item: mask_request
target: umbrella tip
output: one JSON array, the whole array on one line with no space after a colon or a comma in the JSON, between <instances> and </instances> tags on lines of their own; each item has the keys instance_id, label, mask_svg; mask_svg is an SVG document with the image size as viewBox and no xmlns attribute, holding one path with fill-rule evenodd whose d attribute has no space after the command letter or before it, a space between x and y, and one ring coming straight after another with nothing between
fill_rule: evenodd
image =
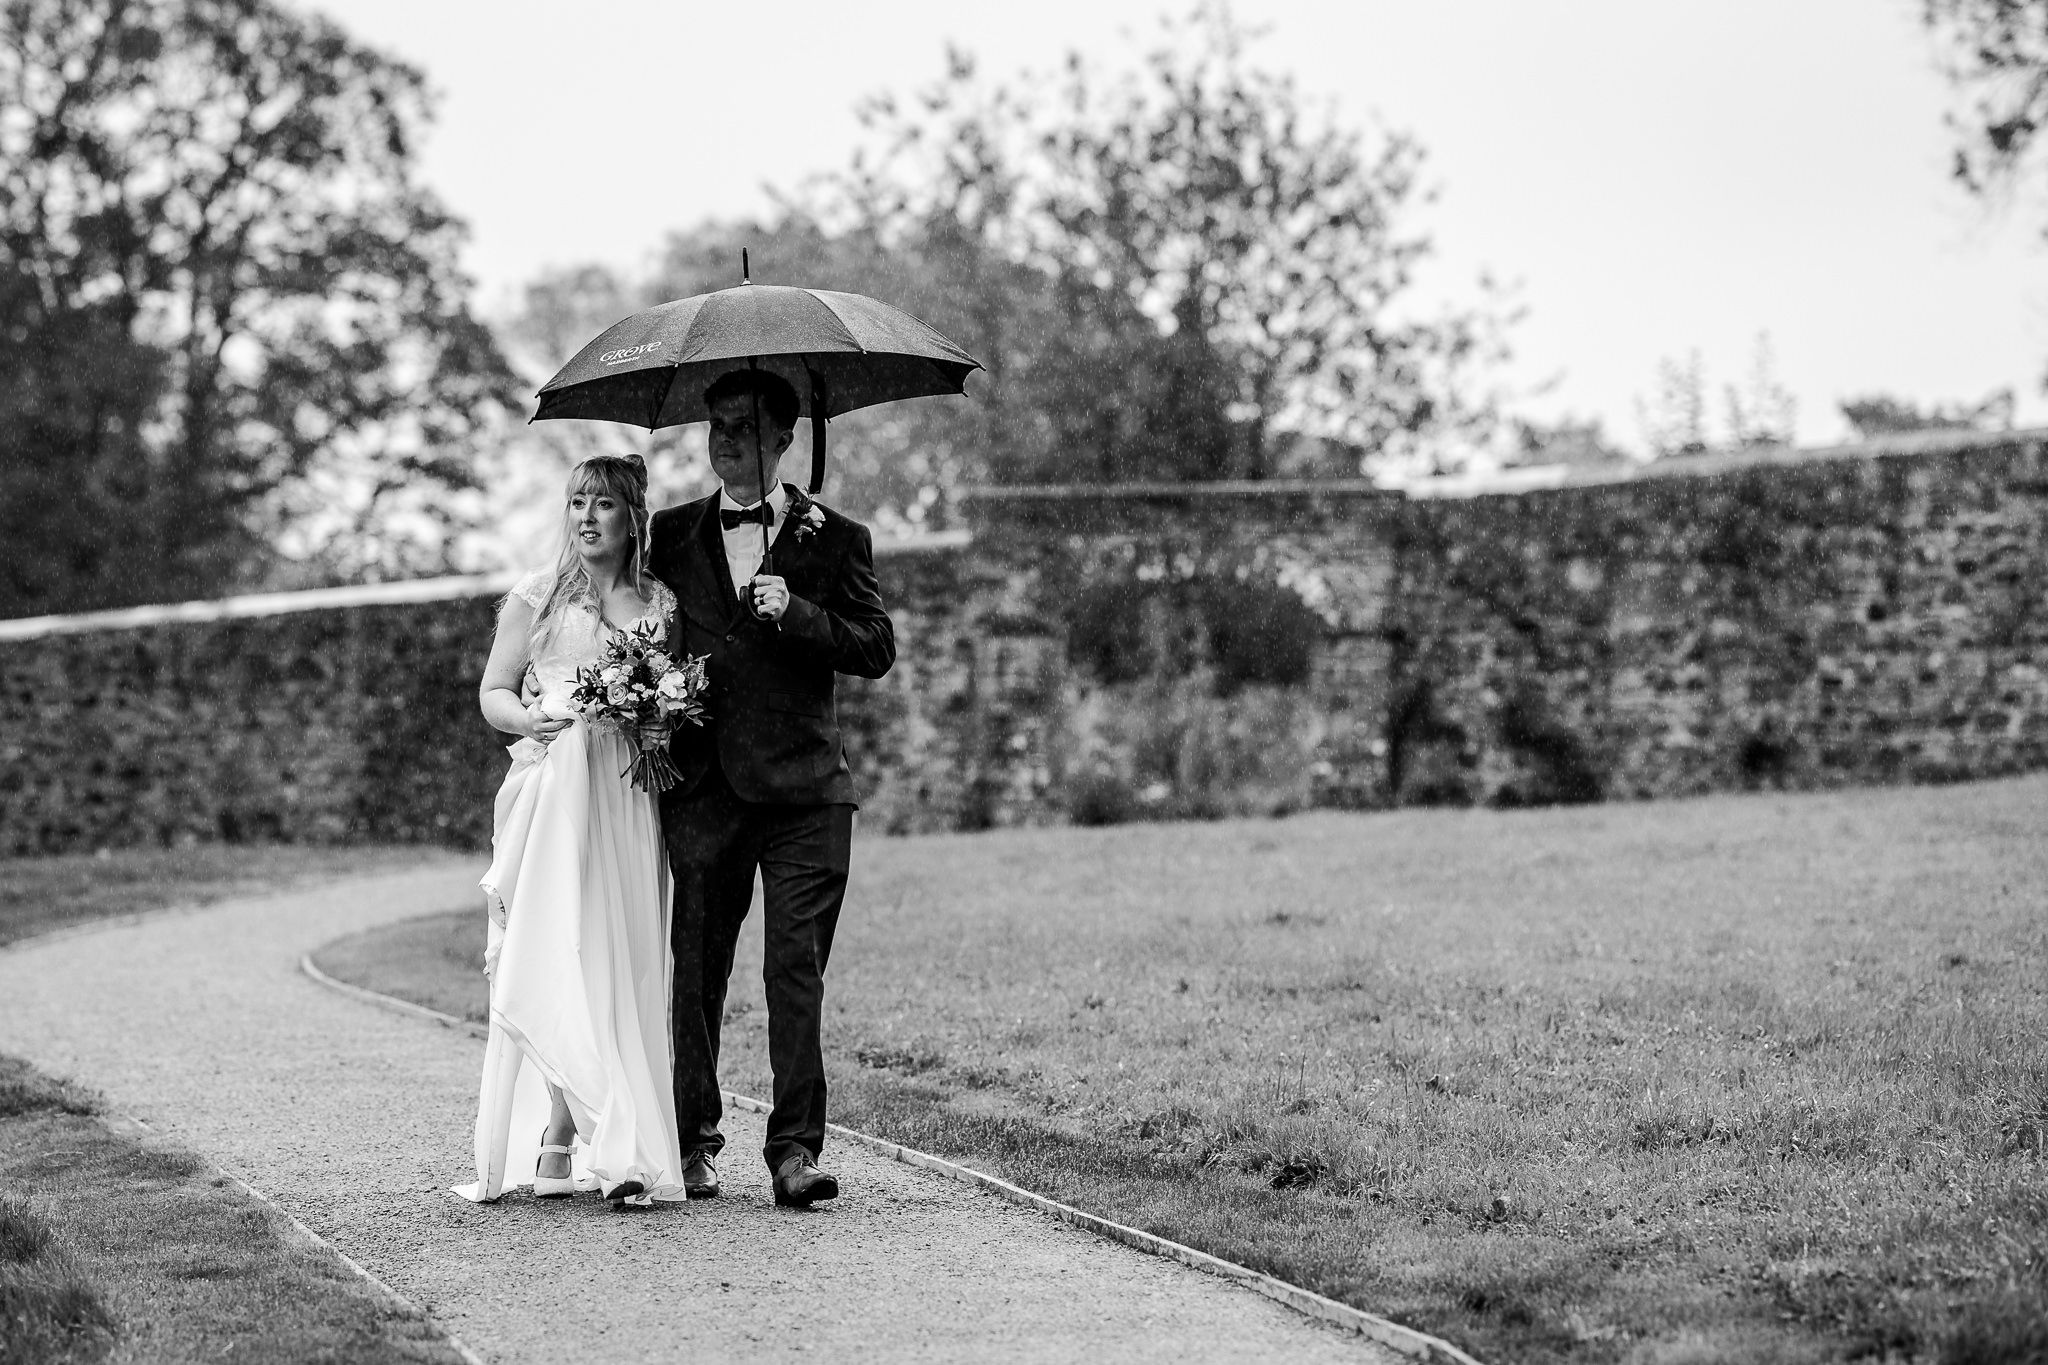
<instances>
[{"instance_id":1,"label":"umbrella tip","mask_svg":"<svg viewBox=\"0 0 2048 1365\"><path fill-rule=\"evenodd\" d=\"M742 285L751 284L750 275L749 255L748 249L742 247Z\"/></svg>"}]
</instances>

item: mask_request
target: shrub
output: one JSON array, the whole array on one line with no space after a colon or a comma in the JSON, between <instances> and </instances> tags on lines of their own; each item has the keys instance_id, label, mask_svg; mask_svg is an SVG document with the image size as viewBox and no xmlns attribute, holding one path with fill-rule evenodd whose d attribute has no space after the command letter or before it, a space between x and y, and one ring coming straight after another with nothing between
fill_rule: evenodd
<instances>
[{"instance_id":1,"label":"shrub","mask_svg":"<svg viewBox=\"0 0 2048 1365\"><path fill-rule=\"evenodd\" d=\"M1228 696L1251 684L1298 686L1310 679L1316 645L1325 630L1322 620L1291 590L1256 579L1212 578L1170 585L1123 579L1088 585L1073 597L1067 612L1068 654L1073 665L1101 684L1111 685L1185 674L1205 653L1219 694Z\"/></svg>"},{"instance_id":2,"label":"shrub","mask_svg":"<svg viewBox=\"0 0 2048 1365\"><path fill-rule=\"evenodd\" d=\"M1098 682L1110 685L1134 681L1153 675L1162 664L1154 631L1148 629L1147 615L1155 616L1158 593L1152 585L1130 580L1116 580L1087 585L1069 601L1067 615L1067 645L1070 662Z\"/></svg>"},{"instance_id":3,"label":"shrub","mask_svg":"<svg viewBox=\"0 0 2048 1365\"><path fill-rule=\"evenodd\" d=\"M1737 746L1736 765L1745 788L1753 790L1765 786L1784 787L1794 756L1794 746L1780 727L1764 727L1746 735Z\"/></svg>"},{"instance_id":4,"label":"shrub","mask_svg":"<svg viewBox=\"0 0 2048 1365\"><path fill-rule=\"evenodd\" d=\"M1222 579L1204 583L1199 592L1199 605L1219 692L1227 696L1250 684L1301 685L1310 679L1316 645L1324 633L1324 622L1295 593L1276 584L1256 580Z\"/></svg>"},{"instance_id":5,"label":"shrub","mask_svg":"<svg viewBox=\"0 0 2048 1365\"><path fill-rule=\"evenodd\" d=\"M1069 786L1066 798L1069 817L1074 824L1082 826L1107 826L1129 822L1136 814L1138 802L1129 782L1112 772L1094 771L1076 776Z\"/></svg>"},{"instance_id":6,"label":"shrub","mask_svg":"<svg viewBox=\"0 0 2048 1365\"><path fill-rule=\"evenodd\" d=\"M1541 690L1532 683L1518 686L1502 704L1496 717L1500 738L1525 768L1524 779L1503 786L1495 795L1494 804L1506 806L1588 803L1603 799L1603 777L1581 737L1556 718Z\"/></svg>"},{"instance_id":7,"label":"shrub","mask_svg":"<svg viewBox=\"0 0 2048 1365\"><path fill-rule=\"evenodd\" d=\"M1280 814L1312 804L1311 746L1317 738L1312 699L1293 689L1262 688L1224 699L1213 695L1212 679L1203 672L1095 692L1068 714L1059 745L1057 793L1072 823L1103 824L1132 819L1198 819Z\"/></svg>"},{"instance_id":8,"label":"shrub","mask_svg":"<svg viewBox=\"0 0 2048 1365\"><path fill-rule=\"evenodd\" d=\"M1388 789L1398 805L1461 806L1473 803L1467 730L1442 714L1433 680L1425 675L1410 679L1395 695L1388 711L1384 734L1387 750Z\"/></svg>"}]
</instances>

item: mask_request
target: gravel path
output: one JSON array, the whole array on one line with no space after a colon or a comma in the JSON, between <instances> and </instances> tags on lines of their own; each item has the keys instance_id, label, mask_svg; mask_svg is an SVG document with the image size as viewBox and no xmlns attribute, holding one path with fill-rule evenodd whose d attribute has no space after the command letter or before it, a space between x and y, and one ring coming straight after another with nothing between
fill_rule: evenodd
<instances>
[{"instance_id":1,"label":"gravel path","mask_svg":"<svg viewBox=\"0 0 2048 1365\"><path fill-rule=\"evenodd\" d=\"M725 1195L717 1201L616 1214L591 1197L544 1205L522 1195L475 1207L447 1192L470 1175L469 1141L483 1044L464 1034L376 1009L319 987L296 970L300 955L347 933L468 903L482 864L453 860L423 870L149 918L0 951L0 1049L104 1091L112 1107L217 1160L432 1314L491 1361L853 1358L857 1360L1390 1362L1401 1359L1371 1341L1307 1320L1241 1287L1129 1249L841 1142L827 1153L846 1195L808 1214L776 1209L759 1162L760 1119L731 1113Z\"/></svg>"}]
</instances>

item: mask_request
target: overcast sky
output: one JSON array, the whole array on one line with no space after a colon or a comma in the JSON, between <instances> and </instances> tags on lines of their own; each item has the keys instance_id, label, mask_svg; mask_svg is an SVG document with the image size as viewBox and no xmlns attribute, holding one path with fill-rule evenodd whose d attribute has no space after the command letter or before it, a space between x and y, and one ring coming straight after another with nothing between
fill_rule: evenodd
<instances>
[{"instance_id":1,"label":"overcast sky","mask_svg":"<svg viewBox=\"0 0 2048 1365\"><path fill-rule=\"evenodd\" d=\"M1426 289L1445 298L1466 296L1482 269L1519 283L1530 315L1517 332L1517 383L1559 382L1528 411L1598 415L1627 444L1641 440L1635 400L1651 393L1658 359L1699 349L1712 383L1742 377L1758 332L1769 332L1807 443L1841 438L1836 399L1877 389L1928 402L2015 388L2024 423L2048 424L2039 378L2048 365L2048 256L2027 213L1990 211L1950 186L1943 115L1950 99L1911 0L1463 1L1239 0L1240 18L1269 28L1255 55L1359 125L1376 116L1422 141L1440 198L1420 215L1440 249ZM857 136L852 107L864 93L915 89L938 76L948 40L975 52L992 74L1048 65L1072 47L1123 64L1166 7L1154 0L1034 0L1027 4L786 0L773 6L612 0L445 5L414 0L319 0L357 35L423 65L443 99L424 174L475 232L469 259L485 308L503 308L520 282L542 267L589 260L636 264L675 226L765 211L764 185L788 186L844 162Z\"/></svg>"}]
</instances>

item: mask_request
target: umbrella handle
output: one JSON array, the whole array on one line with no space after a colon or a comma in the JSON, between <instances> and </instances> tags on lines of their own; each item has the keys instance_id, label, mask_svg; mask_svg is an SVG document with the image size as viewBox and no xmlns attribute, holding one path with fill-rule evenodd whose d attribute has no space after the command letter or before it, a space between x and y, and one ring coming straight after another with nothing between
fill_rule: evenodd
<instances>
[{"instance_id":1,"label":"umbrella handle","mask_svg":"<svg viewBox=\"0 0 2048 1365\"><path fill-rule=\"evenodd\" d=\"M807 491L814 496L821 491L825 471L827 448L827 423L826 410L828 403L823 377L816 370L808 371L811 391L812 451L811 469Z\"/></svg>"},{"instance_id":2,"label":"umbrella handle","mask_svg":"<svg viewBox=\"0 0 2048 1365\"><path fill-rule=\"evenodd\" d=\"M757 474L757 494L761 506L767 508L769 491L766 485L765 460L760 433L760 403L758 386L752 386L753 436L756 452ZM772 573L770 555L771 551L770 528L765 518L761 523L762 555L757 574ZM748 356L748 367L751 372L758 369L757 357Z\"/></svg>"}]
</instances>

